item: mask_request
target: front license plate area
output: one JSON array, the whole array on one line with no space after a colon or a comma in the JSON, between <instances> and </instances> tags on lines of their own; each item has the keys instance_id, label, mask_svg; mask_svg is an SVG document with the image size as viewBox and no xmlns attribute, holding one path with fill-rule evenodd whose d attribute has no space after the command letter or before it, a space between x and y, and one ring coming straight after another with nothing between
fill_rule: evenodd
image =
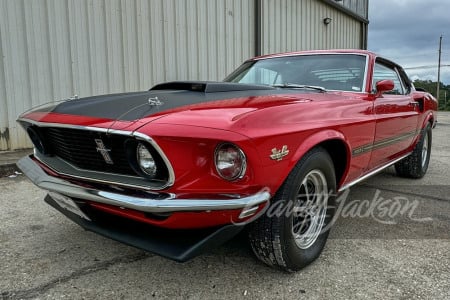
<instances>
[{"instance_id":1,"label":"front license plate area","mask_svg":"<svg viewBox=\"0 0 450 300\"><path fill-rule=\"evenodd\" d=\"M49 196L61 207L89 221L91 221L91 220L83 211L82 212L78 206L71 198L61 194L53 192L49 192Z\"/></svg>"}]
</instances>

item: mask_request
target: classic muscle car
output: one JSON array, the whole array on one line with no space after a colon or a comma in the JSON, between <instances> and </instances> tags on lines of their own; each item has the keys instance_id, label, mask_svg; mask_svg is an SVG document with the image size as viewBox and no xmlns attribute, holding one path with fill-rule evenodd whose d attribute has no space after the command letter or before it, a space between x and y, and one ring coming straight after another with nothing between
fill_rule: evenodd
<instances>
[{"instance_id":1,"label":"classic muscle car","mask_svg":"<svg viewBox=\"0 0 450 300\"><path fill-rule=\"evenodd\" d=\"M35 148L34 154L21 159L17 165L38 186L49 191L45 201L70 219L86 229L121 242L179 261L185 261L212 247L225 242L245 228L252 248L257 257L267 264L288 271L299 270L317 258L324 247L335 208L336 194L393 164L399 176L421 178L426 173L429 163L433 128L436 123L437 102L430 94L416 90L400 66L371 52L358 50L329 50L277 54L258 57L246 61L222 82L189 81L161 83L147 91L107 95L67 100L23 113L18 120L28 134Z\"/></svg>"}]
</instances>

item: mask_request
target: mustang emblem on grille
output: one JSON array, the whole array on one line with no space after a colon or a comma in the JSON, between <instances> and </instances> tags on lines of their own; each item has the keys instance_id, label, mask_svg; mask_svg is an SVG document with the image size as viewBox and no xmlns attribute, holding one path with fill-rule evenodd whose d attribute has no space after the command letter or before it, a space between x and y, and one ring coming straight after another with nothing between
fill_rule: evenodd
<instances>
[{"instance_id":1,"label":"mustang emblem on grille","mask_svg":"<svg viewBox=\"0 0 450 300\"><path fill-rule=\"evenodd\" d=\"M100 139L95 139L95 142L97 146L96 150L103 156L103 158L107 164L114 164L114 163L109 153L112 150L106 148L102 140Z\"/></svg>"},{"instance_id":2,"label":"mustang emblem on grille","mask_svg":"<svg viewBox=\"0 0 450 300\"><path fill-rule=\"evenodd\" d=\"M278 148L274 148L272 149L272 153L270 156L271 159L274 160L280 161L286 156L290 153L289 152L287 145L284 145L281 150L276 149Z\"/></svg>"}]
</instances>

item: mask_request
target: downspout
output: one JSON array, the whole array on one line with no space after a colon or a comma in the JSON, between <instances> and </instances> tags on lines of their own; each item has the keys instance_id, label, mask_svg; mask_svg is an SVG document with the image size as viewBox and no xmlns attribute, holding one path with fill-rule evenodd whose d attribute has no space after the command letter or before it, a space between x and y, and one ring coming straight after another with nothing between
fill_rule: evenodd
<instances>
[{"instance_id":1,"label":"downspout","mask_svg":"<svg viewBox=\"0 0 450 300\"><path fill-rule=\"evenodd\" d=\"M368 19L369 13L369 5L368 1L370 0L367 0L365 3L365 17L367 20L367 22L362 22L362 24L363 32L364 32L362 49L367 50L368 46L368 35L369 17Z\"/></svg>"},{"instance_id":2,"label":"downspout","mask_svg":"<svg viewBox=\"0 0 450 300\"><path fill-rule=\"evenodd\" d=\"M361 41L360 45L361 49L366 50L367 50L368 44L368 24L363 22L361 22Z\"/></svg>"},{"instance_id":3,"label":"downspout","mask_svg":"<svg viewBox=\"0 0 450 300\"><path fill-rule=\"evenodd\" d=\"M254 44L255 50L255 56L259 56L262 55L262 5L261 0L255 0L254 4L255 10L255 22L254 26L255 32L254 31L255 37L255 46Z\"/></svg>"}]
</instances>

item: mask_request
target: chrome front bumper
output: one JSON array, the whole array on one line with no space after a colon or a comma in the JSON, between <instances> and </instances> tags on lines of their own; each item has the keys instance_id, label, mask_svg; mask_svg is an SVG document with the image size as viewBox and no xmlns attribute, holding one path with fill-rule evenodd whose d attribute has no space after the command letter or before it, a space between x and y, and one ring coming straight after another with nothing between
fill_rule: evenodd
<instances>
[{"instance_id":1,"label":"chrome front bumper","mask_svg":"<svg viewBox=\"0 0 450 300\"><path fill-rule=\"evenodd\" d=\"M246 209L250 210L256 206L269 201L270 197L270 193L265 190L250 196L241 198L213 199L178 199L173 195L165 199L161 199L155 194L156 199L131 196L80 186L59 178L48 175L34 160L27 156L19 160L17 165L23 172L34 184L43 189L61 194L73 198L92 201L146 212L157 213L169 212L192 211L210 211L225 210Z\"/></svg>"}]
</instances>

